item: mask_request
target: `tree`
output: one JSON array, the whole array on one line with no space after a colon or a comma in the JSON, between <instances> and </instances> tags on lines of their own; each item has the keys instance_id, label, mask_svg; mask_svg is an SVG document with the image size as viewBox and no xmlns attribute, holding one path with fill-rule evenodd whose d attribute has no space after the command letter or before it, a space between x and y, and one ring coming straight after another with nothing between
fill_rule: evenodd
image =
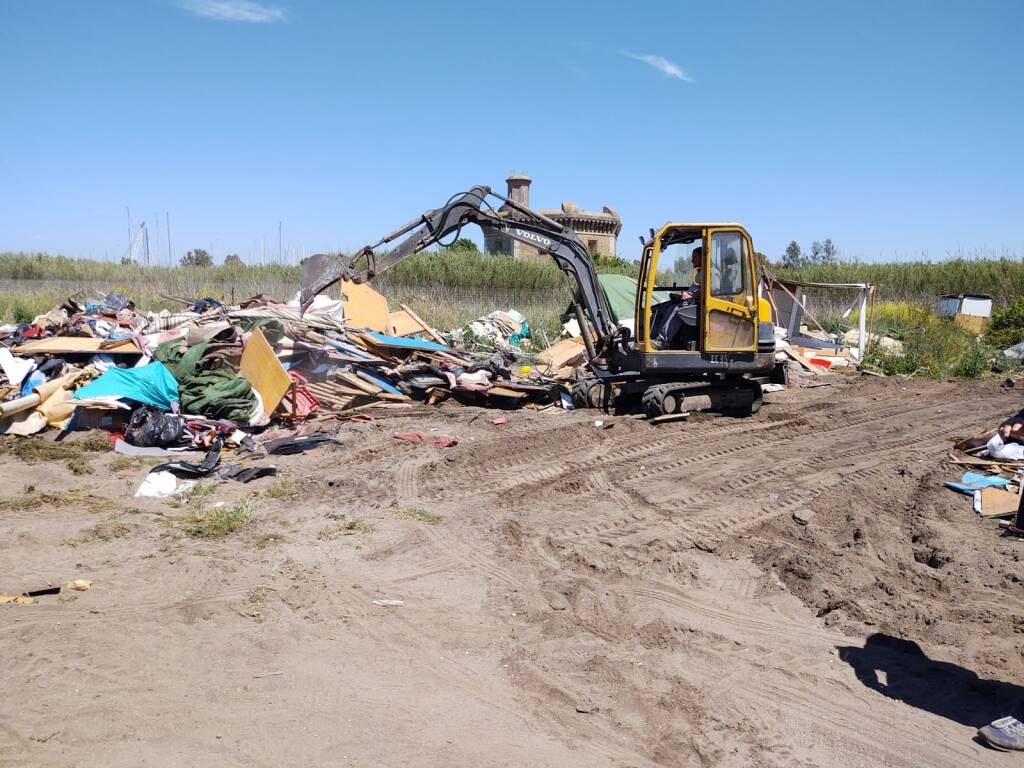
<instances>
[{"instance_id":1,"label":"tree","mask_svg":"<svg viewBox=\"0 0 1024 768\"><path fill-rule=\"evenodd\" d=\"M802 267L804 263L801 249L798 243L794 239L787 247L782 259L782 267L790 269L798 269Z\"/></svg>"},{"instance_id":2,"label":"tree","mask_svg":"<svg viewBox=\"0 0 1024 768\"><path fill-rule=\"evenodd\" d=\"M811 246L808 261L811 264L819 264L823 263L823 258L824 248L821 242L817 241L813 241Z\"/></svg>"},{"instance_id":3,"label":"tree","mask_svg":"<svg viewBox=\"0 0 1024 768\"><path fill-rule=\"evenodd\" d=\"M448 247L452 250L457 250L477 253L479 250L475 242L468 238L458 238Z\"/></svg>"},{"instance_id":4,"label":"tree","mask_svg":"<svg viewBox=\"0 0 1024 768\"><path fill-rule=\"evenodd\" d=\"M239 255L235 254L230 254L225 257L224 262L224 266L245 266L242 260Z\"/></svg>"},{"instance_id":5,"label":"tree","mask_svg":"<svg viewBox=\"0 0 1024 768\"><path fill-rule=\"evenodd\" d=\"M135 260L128 256L123 256L125 257L121 257L121 262L120 260L121 265L136 265L137 263Z\"/></svg>"},{"instance_id":6,"label":"tree","mask_svg":"<svg viewBox=\"0 0 1024 768\"><path fill-rule=\"evenodd\" d=\"M213 263L212 259L208 252L202 249L197 248L188 252L180 261L180 266L187 267L211 267Z\"/></svg>"},{"instance_id":7,"label":"tree","mask_svg":"<svg viewBox=\"0 0 1024 768\"><path fill-rule=\"evenodd\" d=\"M837 248L831 239L826 239L822 246L822 263L827 264L836 264L839 259L838 250Z\"/></svg>"}]
</instances>

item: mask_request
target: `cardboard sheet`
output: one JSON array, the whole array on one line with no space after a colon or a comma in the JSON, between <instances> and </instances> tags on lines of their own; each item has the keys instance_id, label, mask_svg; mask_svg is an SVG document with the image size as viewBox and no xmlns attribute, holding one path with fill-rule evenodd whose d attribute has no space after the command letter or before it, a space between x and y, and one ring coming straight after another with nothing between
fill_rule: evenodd
<instances>
[{"instance_id":1,"label":"cardboard sheet","mask_svg":"<svg viewBox=\"0 0 1024 768\"><path fill-rule=\"evenodd\" d=\"M246 342L240 361L240 374L245 377L260 396L265 411L268 415L275 410L291 386L291 379L278 360L260 328L256 327Z\"/></svg>"},{"instance_id":2,"label":"cardboard sheet","mask_svg":"<svg viewBox=\"0 0 1024 768\"><path fill-rule=\"evenodd\" d=\"M539 353L538 357L541 362L556 370L564 367L577 365L583 361L586 351L581 337L561 340Z\"/></svg>"},{"instance_id":3,"label":"cardboard sheet","mask_svg":"<svg viewBox=\"0 0 1024 768\"><path fill-rule=\"evenodd\" d=\"M1002 517L1016 514L1021 499L1015 492L996 487L988 487L975 491L975 504L981 517Z\"/></svg>"},{"instance_id":4,"label":"cardboard sheet","mask_svg":"<svg viewBox=\"0 0 1024 768\"><path fill-rule=\"evenodd\" d=\"M101 352L105 354L131 354L138 355L143 354L132 340L114 341L91 337L51 337L49 338L32 340L14 348L14 353L26 355L39 354L72 354L77 353L92 354Z\"/></svg>"}]
</instances>

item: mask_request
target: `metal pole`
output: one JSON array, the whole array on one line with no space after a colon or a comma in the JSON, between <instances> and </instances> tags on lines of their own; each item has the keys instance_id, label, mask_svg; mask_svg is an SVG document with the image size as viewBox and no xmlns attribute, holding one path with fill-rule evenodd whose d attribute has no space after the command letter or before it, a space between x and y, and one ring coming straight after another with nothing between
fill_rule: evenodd
<instances>
[{"instance_id":1,"label":"metal pole","mask_svg":"<svg viewBox=\"0 0 1024 768\"><path fill-rule=\"evenodd\" d=\"M132 221L131 219L130 208L126 205L126 209L128 224L128 233L129 237L128 242L128 257L130 261L132 253L133 235Z\"/></svg>"},{"instance_id":2,"label":"metal pole","mask_svg":"<svg viewBox=\"0 0 1024 768\"><path fill-rule=\"evenodd\" d=\"M279 265L283 263L282 258L282 223L283 222L279 221L279 244L278 263Z\"/></svg>"},{"instance_id":3,"label":"metal pole","mask_svg":"<svg viewBox=\"0 0 1024 768\"><path fill-rule=\"evenodd\" d=\"M857 356L858 360L863 361L865 353L867 338L866 334L867 330L867 310L868 288L866 285L862 288L858 322L858 345Z\"/></svg>"},{"instance_id":4,"label":"metal pole","mask_svg":"<svg viewBox=\"0 0 1024 768\"><path fill-rule=\"evenodd\" d=\"M168 266L173 266L172 250L171 239L171 233L169 221L169 212L165 212L166 214L166 227L168 250Z\"/></svg>"}]
</instances>

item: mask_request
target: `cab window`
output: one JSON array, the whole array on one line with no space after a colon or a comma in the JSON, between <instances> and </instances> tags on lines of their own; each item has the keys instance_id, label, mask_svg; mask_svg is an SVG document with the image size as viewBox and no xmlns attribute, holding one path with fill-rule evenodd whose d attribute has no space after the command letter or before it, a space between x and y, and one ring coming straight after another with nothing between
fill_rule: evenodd
<instances>
[{"instance_id":1,"label":"cab window","mask_svg":"<svg viewBox=\"0 0 1024 768\"><path fill-rule=\"evenodd\" d=\"M713 234L709 264L710 296L728 298L750 295L751 280L745 240L739 232L719 232Z\"/></svg>"}]
</instances>

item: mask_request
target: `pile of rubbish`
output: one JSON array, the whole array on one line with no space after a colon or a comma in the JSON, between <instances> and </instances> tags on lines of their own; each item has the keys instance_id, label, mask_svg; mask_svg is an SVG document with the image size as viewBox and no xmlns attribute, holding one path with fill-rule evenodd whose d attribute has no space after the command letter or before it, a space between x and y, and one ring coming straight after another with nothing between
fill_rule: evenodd
<instances>
[{"instance_id":1,"label":"pile of rubbish","mask_svg":"<svg viewBox=\"0 0 1024 768\"><path fill-rule=\"evenodd\" d=\"M851 345L856 344L856 340L854 331L843 337L802 326L793 334L789 334L786 329L780 326L775 326L776 361L787 363L793 373L800 375L820 376L830 372L837 373L857 373L861 361L851 352Z\"/></svg>"},{"instance_id":2,"label":"pile of rubbish","mask_svg":"<svg viewBox=\"0 0 1024 768\"><path fill-rule=\"evenodd\" d=\"M1004 421L997 427L977 436L960 440L955 445L956 453L950 454L949 462L963 472L958 480L945 482L947 488L971 497L974 511L982 518L1017 518L1014 522L1006 521L1000 523L1000 527L1018 535L1024 535L1019 514L1024 487L1024 410Z\"/></svg>"},{"instance_id":3,"label":"pile of rubbish","mask_svg":"<svg viewBox=\"0 0 1024 768\"><path fill-rule=\"evenodd\" d=\"M502 408L572 406L562 386L535 366L519 365L515 344L530 333L525 318L513 311L493 313L473 324L468 333L489 338L493 346L482 354L454 346L407 307L391 313L385 298L368 285L345 285L346 301L319 295L310 310L301 315L297 302L279 304L258 296L232 307L209 298L183 304L181 311L141 312L127 296L114 292L87 302L77 295L25 325L0 327L0 434L28 436L52 427L65 433L97 428L110 432L115 450L130 455L176 456L182 450L203 450L207 455L198 463L174 461L167 469L178 477L199 477L222 471L220 452L229 447L253 454L304 450L318 439L310 424L365 408L408 408L415 400L431 404L450 399L467 404ZM304 441L281 430L303 423Z\"/></svg>"}]
</instances>

